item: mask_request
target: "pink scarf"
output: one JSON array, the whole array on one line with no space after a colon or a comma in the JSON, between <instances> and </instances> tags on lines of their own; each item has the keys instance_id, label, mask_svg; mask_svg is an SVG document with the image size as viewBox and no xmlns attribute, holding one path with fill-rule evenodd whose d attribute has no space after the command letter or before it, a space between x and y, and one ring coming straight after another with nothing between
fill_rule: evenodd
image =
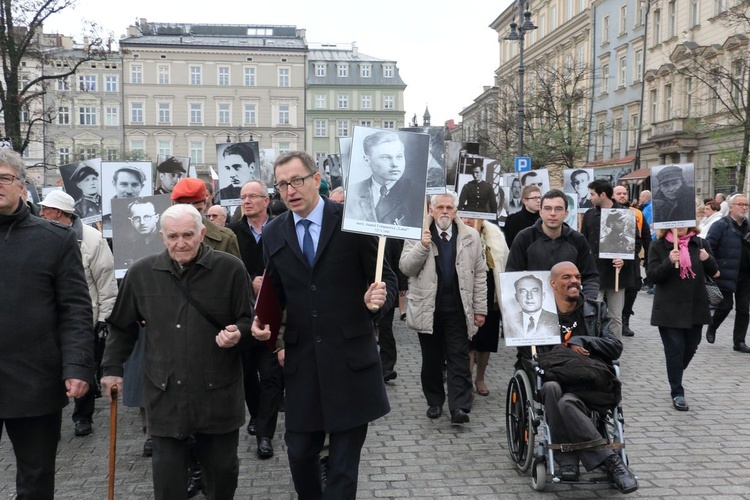
<instances>
[{"instance_id":1,"label":"pink scarf","mask_svg":"<svg viewBox=\"0 0 750 500\"><path fill-rule=\"evenodd\" d=\"M680 275L681 279L695 278L695 274L692 269L692 264L688 249L688 243L691 237L695 235L695 234L692 230L682 237L678 237L678 248L680 255L679 263L680 267ZM674 234L670 229L665 238L670 243L674 243Z\"/></svg>"}]
</instances>

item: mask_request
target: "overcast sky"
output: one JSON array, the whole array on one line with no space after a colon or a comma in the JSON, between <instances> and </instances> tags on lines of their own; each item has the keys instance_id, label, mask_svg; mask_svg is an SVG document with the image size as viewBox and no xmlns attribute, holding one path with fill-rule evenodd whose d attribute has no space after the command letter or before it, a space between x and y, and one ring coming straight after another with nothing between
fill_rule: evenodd
<instances>
[{"instance_id":1,"label":"overcast sky","mask_svg":"<svg viewBox=\"0 0 750 500\"><path fill-rule=\"evenodd\" d=\"M71 35L80 43L82 20L94 21L119 39L129 25L139 18L154 22L293 25L306 29L307 43L357 43L360 52L375 57L397 61L401 76L407 85L405 96L406 122L416 113L421 124L425 106L429 106L433 126L452 118L459 122L459 112L483 92L483 85L492 85L494 72L498 64L499 47L496 32L488 26L513 0L464 0L457 2L442 0L379 0L365 3L336 0L295 0L260 2L255 1L219 0L206 1L186 0L181 2L150 0L103 1L99 0L78 0L77 7L52 16L45 25L44 31Z\"/></svg>"}]
</instances>

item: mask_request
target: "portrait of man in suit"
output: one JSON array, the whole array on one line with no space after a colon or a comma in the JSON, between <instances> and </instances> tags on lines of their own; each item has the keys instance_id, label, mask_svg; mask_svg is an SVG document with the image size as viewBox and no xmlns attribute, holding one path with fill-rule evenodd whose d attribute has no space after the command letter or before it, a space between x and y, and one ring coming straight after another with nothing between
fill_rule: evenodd
<instances>
[{"instance_id":1,"label":"portrait of man in suit","mask_svg":"<svg viewBox=\"0 0 750 500\"><path fill-rule=\"evenodd\" d=\"M421 227L423 199L425 192L423 188L412 182L409 178L404 176L406 165L405 147L398 134L387 131L378 131L367 136L363 141L364 161L371 171L370 177L351 186L347 192L347 218L399 226ZM414 203L415 199L420 201Z\"/></svg>"},{"instance_id":2,"label":"portrait of man in suit","mask_svg":"<svg viewBox=\"0 0 750 500\"><path fill-rule=\"evenodd\" d=\"M556 313L543 309L543 303L545 296L542 280L531 274L527 274L516 280L514 284L515 293L514 298L521 310L509 323L510 333L514 336L526 339L559 337L559 321Z\"/></svg>"}]
</instances>

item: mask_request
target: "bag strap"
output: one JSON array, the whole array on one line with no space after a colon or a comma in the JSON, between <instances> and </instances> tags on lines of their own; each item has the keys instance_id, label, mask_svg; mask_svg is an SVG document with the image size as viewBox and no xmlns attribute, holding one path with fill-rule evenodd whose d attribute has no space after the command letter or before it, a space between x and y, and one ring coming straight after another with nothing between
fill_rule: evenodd
<instances>
[{"instance_id":1,"label":"bag strap","mask_svg":"<svg viewBox=\"0 0 750 500\"><path fill-rule=\"evenodd\" d=\"M188 301L209 323L220 331L224 329L225 326L218 321L211 315L191 296L189 292L185 286L174 273L170 273L178 287L178 288L183 295Z\"/></svg>"}]
</instances>

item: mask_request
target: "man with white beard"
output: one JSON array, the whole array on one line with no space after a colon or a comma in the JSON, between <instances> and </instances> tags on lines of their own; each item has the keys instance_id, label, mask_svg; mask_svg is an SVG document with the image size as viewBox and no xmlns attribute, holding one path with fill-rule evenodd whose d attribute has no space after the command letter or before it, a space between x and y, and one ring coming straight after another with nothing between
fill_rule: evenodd
<instances>
[{"instance_id":1,"label":"man with white beard","mask_svg":"<svg viewBox=\"0 0 750 500\"><path fill-rule=\"evenodd\" d=\"M441 417L446 396L442 376L443 359L447 364L448 402L452 424L468 423L472 402L472 384L469 362L470 339L484 323L487 312L487 293L485 253L478 232L465 224L456 216L458 200L456 193L450 191L446 194L432 196L430 211L433 221L423 233L421 241L406 240L398 266L409 279L409 297L406 316L408 326L418 332L422 355L421 383L428 405L427 416L432 419ZM419 294L410 293L419 289Z\"/></svg>"}]
</instances>

